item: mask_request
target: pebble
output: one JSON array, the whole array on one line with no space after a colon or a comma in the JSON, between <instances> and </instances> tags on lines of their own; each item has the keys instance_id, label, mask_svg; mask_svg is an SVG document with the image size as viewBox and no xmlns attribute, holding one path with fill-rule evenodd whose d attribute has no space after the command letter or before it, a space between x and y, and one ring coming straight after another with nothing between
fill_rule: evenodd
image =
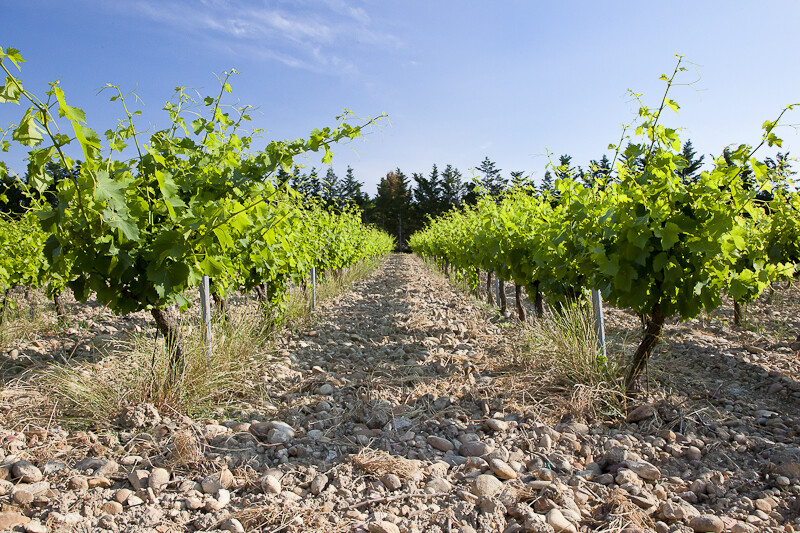
<instances>
[{"instance_id":1,"label":"pebble","mask_svg":"<svg viewBox=\"0 0 800 533\"><path fill-rule=\"evenodd\" d=\"M114 529L115 523L114 516L107 514L105 514L98 519L98 526L103 529L107 529L109 530Z\"/></svg>"},{"instance_id":2,"label":"pebble","mask_svg":"<svg viewBox=\"0 0 800 533\"><path fill-rule=\"evenodd\" d=\"M117 501L109 501L104 503L101 509L101 511L105 514L113 515L121 513L123 510L122 504Z\"/></svg>"},{"instance_id":3,"label":"pebble","mask_svg":"<svg viewBox=\"0 0 800 533\"><path fill-rule=\"evenodd\" d=\"M459 449L460 454L466 457L479 457L491 453L494 449L494 447L479 441L472 441L468 442L464 442Z\"/></svg>"},{"instance_id":4,"label":"pebble","mask_svg":"<svg viewBox=\"0 0 800 533\"><path fill-rule=\"evenodd\" d=\"M149 472L145 470L138 469L133 471L128 475L128 480L135 491L139 491L147 487L147 481L149 477Z\"/></svg>"},{"instance_id":5,"label":"pebble","mask_svg":"<svg viewBox=\"0 0 800 533\"><path fill-rule=\"evenodd\" d=\"M453 489L453 485L447 480L441 477L433 477L426 483L426 487L431 489L436 492L441 493L445 493L449 492Z\"/></svg>"},{"instance_id":6,"label":"pebble","mask_svg":"<svg viewBox=\"0 0 800 533\"><path fill-rule=\"evenodd\" d=\"M633 471L641 478L650 481L654 481L660 479L661 475L661 471L652 464L645 461L638 461L628 460L626 462L627 468Z\"/></svg>"},{"instance_id":7,"label":"pebble","mask_svg":"<svg viewBox=\"0 0 800 533\"><path fill-rule=\"evenodd\" d=\"M27 490L18 488L12 492L12 499L15 504L22 506L27 506L31 504L34 499L34 495Z\"/></svg>"},{"instance_id":8,"label":"pebble","mask_svg":"<svg viewBox=\"0 0 800 533\"><path fill-rule=\"evenodd\" d=\"M12 529L12 528L29 523L31 519L17 512L9 511L4 512L0 512L0 530Z\"/></svg>"},{"instance_id":9,"label":"pebble","mask_svg":"<svg viewBox=\"0 0 800 533\"><path fill-rule=\"evenodd\" d=\"M33 520L22 527L26 533L48 533L48 529L46 525L41 523L39 520Z\"/></svg>"},{"instance_id":10,"label":"pebble","mask_svg":"<svg viewBox=\"0 0 800 533\"><path fill-rule=\"evenodd\" d=\"M260 483L262 490L265 494L279 494L282 489L280 480L275 476L271 474L267 474L261 478Z\"/></svg>"},{"instance_id":11,"label":"pebble","mask_svg":"<svg viewBox=\"0 0 800 533\"><path fill-rule=\"evenodd\" d=\"M235 518L229 518L223 522L219 525L219 529L223 531L227 531L233 533L244 533L245 529L241 522Z\"/></svg>"},{"instance_id":12,"label":"pebble","mask_svg":"<svg viewBox=\"0 0 800 533\"><path fill-rule=\"evenodd\" d=\"M205 504L204 509L208 512L215 511L219 511L230 503L231 499L230 492L226 489L219 489L214 497L208 499Z\"/></svg>"},{"instance_id":13,"label":"pebble","mask_svg":"<svg viewBox=\"0 0 800 533\"><path fill-rule=\"evenodd\" d=\"M89 489L98 488L98 487L103 488L108 488L112 486L113 482L109 479L105 477L90 477L86 479L86 481Z\"/></svg>"},{"instance_id":14,"label":"pebble","mask_svg":"<svg viewBox=\"0 0 800 533\"><path fill-rule=\"evenodd\" d=\"M503 461L497 458L493 458L488 461L489 466L492 471L498 478L507 480L512 479L516 479L518 476L516 471Z\"/></svg>"},{"instance_id":15,"label":"pebble","mask_svg":"<svg viewBox=\"0 0 800 533\"><path fill-rule=\"evenodd\" d=\"M471 493L479 497L491 497L503 490L504 485L498 478L492 475L483 474L476 477L471 488Z\"/></svg>"},{"instance_id":16,"label":"pebble","mask_svg":"<svg viewBox=\"0 0 800 533\"><path fill-rule=\"evenodd\" d=\"M653 404L644 404L639 406L634 409L628 414L626 418L626 422L633 423L639 422L646 419L651 418L655 415L655 409Z\"/></svg>"},{"instance_id":17,"label":"pebble","mask_svg":"<svg viewBox=\"0 0 800 533\"><path fill-rule=\"evenodd\" d=\"M114 496L114 500L121 504L125 503L128 499L133 493L131 490L124 488L117 491Z\"/></svg>"},{"instance_id":18,"label":"pebble","mask_svg":"<svg viewBox=\"0 0 800 533\"><path fill-rule=\"evenodd\" d=\"M510 533L576 532L578 524L588 524L616 494L652 518L656 533L794 531L794 499L800 492L800 413L788 402L800 399L800 386L791 377L792 352L782 352L784 340L745 331L699 337L687 326L672 324L677 358L682 361L681 335L691 332L688 351L714 346L690 372L723 383L718 395L678 387L688 401L711 402L717 410L703 415L703 425L689 417L679 425L680 408L667 399L634 408L625 419L588 425L568 417L551 427L535 412L489 397L479 403L461 390L439 388L417 399L413 392L402 401L387 391L364 392L365 381L400 368L426 380L461 372L479 387L501 385L503 376L485 373L482 342L501 328L492 321L476 321L471 309L454 296L442 297L440 287L429 281L401 285L395 298L378 287L345 296L344 305L364 305L380 315L351 318L349 310L330 320L322 304L316 335L288 335L277 340L278 359L261 384L271 402L259 407L223 408L198 421L173 412L162 420L155 407L125 409L130 425L117 432L60 429L56 421L45 430L0 428L0 494L5 502L0 519L30 521L13 525L14 531L45 532L44 515L54 531L179 529L245 531L235 514L249 506L288 509L287 533L314 529L305 511L320 512L359 533L381 531L421 533L447 513L452 532L503 531ZM194 434L205 472L185 462L174 473L162 466L176 434ZM354 465L346 442L356 439L386 456L384 468L372 471ZM430 323L401 324L397 321L408 308L432 305ZM766 353L743 353L744 342L770 347ZM433 419L416 415L419 406L439 411ZM363 501L389 499L379 505L351 508ZM765 484L746 482L766 472ZM441 319L448 322L444 333L434 332ZM256 484L248 478L254 471L262 476ZM449 497L405 497L443 493ZM628 525L625 533L647 532Z\"/></svg>"},{"instance_id":19,"label":"pebble","mask_svg":"<svg viewBox=\"0 0 800 533\"><path fill-rule=\"evenodd\" d=\"M432 436L427 437L426 441L429 445L435 449L443 452L447 452L453 450L454 446L451 441L435 435L430 435Z\"/></svg>"},{"instance_id":20,"label":"pebble","mask_svg":"<svg viewBox=\"0 0 800 533\"><path fill-rule=\"evenodd\" d=\"M311 493L314 495L319 495L327 485L329 480L327 475L323 474L319 474L313 478L310 487Z\"/></svg>"},{"instance_id":21,"label":"pebble","mask_svg":"<svg viewBox=\"0 0 800 533\"><path fill-rule=\"evenodd\" d=\"M688 525L697 533L721 533L725 528L725 524L719 517L712 515L698 515L700 516L695 516L690 519Z\"/></svg>"},{"instance_id":22,"label":"pebble","mask_svg":"<svg viewBox=\"0 0 800 533\"><path fill-rule=\"evenodd\" d=\"M166 487L169 482L170 478L170 474L168 470L161 468L157 467L152 470L148 479L148 487L152 489L157 492L162 490Z\"/></svg>"},{"instance_id":23,"label":"pebble","mask_svg":"<svg viewBox=\"0 0 800 533\"><path fill-rule=\"evenodd\" d=\"M702 453L700 449L695 446L689 446L685 452L686 458L691 461L698 461L702 459Z\"/></svg>"},{"instance_id":24,"label":"pebble","mask_svg":"<svg viewBox=\"0 0 800 533\"><path fill-rule=\"evenodd\" d=\"M493 431L499 432L503 432L508 431L509 426L508 422L498 419L490 418L485 421L486 427Z\"/></svg>"},{"instance_id":25,"label":"pebble","mask_svg":"<svg viewBox=\"0 0 800 533\"><path fill-rule=\"evenodd\" d=\"M12 466L11 471L12 476L24 483L32 483L40 481L43 479L43 475L40 469L31 463L25 460L16 461Z\"/></svg>"},{"instance_id":26,"label":"pebble","mask_svg":"<svg viewBox=\"0 0 800 533\"><path fill-rule=\"evenodd\" d=\"M400 533L398 526L390 522L381 520L380 521L373 522L368 525L368 529L369 533Z\"/></svg>"},{"instance_id":27,"label":"pebble","mask_svg":"<svg viewBox=\"0 0 800 533\"><path fill-rule=\"evenodd\" d=\"M73 476L67 481L67 486L70 490L81 491L85 491L89 489L88 479L84 476Z\"/></svg>"},{"instance_id":28,"label":"pebble","mask_svg":"<svg viewBox=\"0 0 800 533\"><path fill-rule=\"evenodd\" d=\"M401 479L397 475L389 473L383 476L381 479L382 482L387 489L391 491L395 491L400 489L402 485Z\"/></svg>"},{"instance_id":29,"label":"pebble","mask_svg":"<svg viewBox=\"0 0 800 533\"><path fill-rule=\"evenodd\" d=\"M201 482L202 491L207 494L215 494L222 489L229 489L233 484L235 480L231 472L226 468L222 469L222 470L204 477Z\"/></svg>"},{"instance_id":30,"label":"pebble","mask_svg":"<svg viewBox=\"0 0 800 533\"><path fill-rule=\"evenodd\" d=\"M556 533L577 533L577 528L570 521L566 519L561 511L557 508L553 508L547 513L546 518L548 524L554 529Z\"/></svg>"}]
</instances>

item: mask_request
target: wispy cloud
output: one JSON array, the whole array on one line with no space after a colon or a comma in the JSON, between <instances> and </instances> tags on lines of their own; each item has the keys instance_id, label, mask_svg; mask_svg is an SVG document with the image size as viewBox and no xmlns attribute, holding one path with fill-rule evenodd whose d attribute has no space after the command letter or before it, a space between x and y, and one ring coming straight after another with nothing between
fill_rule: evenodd
<instances>
[{"instance_id":1,"label":"wispy cloud","mask_svg":"<svg viewBox=\"0 0 800 533\"><path fill-rule=\"evenodd\" d=\"M151 21L171 28L192 38L212 42L224 41L225 47L235 53L246 53L293 67L315 71L352 73L358 70L358 57L364 46L394 48L401 46L400 40L382 29L358 2L335 0L308 2L301 0L138 0L131 2L114 3L116 9L132 12Z\"/></svg>"}]
</instances>

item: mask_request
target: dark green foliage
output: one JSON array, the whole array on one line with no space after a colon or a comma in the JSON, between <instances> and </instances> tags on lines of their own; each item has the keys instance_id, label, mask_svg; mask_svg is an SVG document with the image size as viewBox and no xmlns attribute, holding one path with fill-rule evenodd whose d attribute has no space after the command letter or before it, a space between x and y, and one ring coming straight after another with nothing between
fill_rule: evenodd
<instances>
[{"instance_id":1,"label":"dark green foliage","mask_svg":"<svg viewBox=\"0 0 800 533\"><path fill-rule=\"evenodd\" d=\"M681 154L685 165L683 168L677 170L677 174L681 179L683 183L687 183L696 182L705 156L696 157L696 153L693 147L691 140L687 140L684 144Z\"/></svg>"}]
</instances>

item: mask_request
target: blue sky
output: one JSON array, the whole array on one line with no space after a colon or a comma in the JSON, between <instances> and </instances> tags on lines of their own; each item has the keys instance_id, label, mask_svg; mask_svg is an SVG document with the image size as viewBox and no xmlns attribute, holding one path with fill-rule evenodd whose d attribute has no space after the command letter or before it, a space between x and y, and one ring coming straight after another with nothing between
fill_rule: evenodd
<instances>
[{"instance_id":1,"label":"blue sky","mask_svg":"<svg viewBox=\"0 0 800 533\"><path fill-rule=\"evenodd\" d=\"M670 116L668 124L683 127L699 153L719 153L728 143L758 143L761 123L778 115L783 106L800 101L800 1L611 2L322 0L269 1L253 0L0 0L0 46L19 48L27 61L21 75L27 89L42 93L48 82L59 78L70 103L86 109L89 126L100 132L115 126L121 110L97 89L109 82L137 92L142 101L141 128L166 125L162 107L176 86L194 87L204 95L219 91L215 75L235 67L241 74L231 81L236 99L256 107L251 127L266 128L269 138L295 138L332 122L345 107L364 117L387 113L390 117L363 139L334 150L333 166L340 177L348 164L372 195L380 178L397 166L406 173L430 171L432 164L456 166L465 176L488 155L504 173L520 170L542 179L548 153L573 155L573 163L585 167L590 159L599 159L620 136L621 125L633 122L637 107L626 90L642 93L647 104L658 105L664 87L658 75L671 72L678 52L692 63L682 81L693 85L677 87L671 95L681 106L680 116ZM793 156L800 154L800 136L794 127L779 130ZM20 107L0 105L0 124L18 120ZM0 154L14 170L21 171L20 155ZM787 116L786 123L800 123L800 108ZM317 158L306 164L320 166Z\"/></svg>"}]
</instances>

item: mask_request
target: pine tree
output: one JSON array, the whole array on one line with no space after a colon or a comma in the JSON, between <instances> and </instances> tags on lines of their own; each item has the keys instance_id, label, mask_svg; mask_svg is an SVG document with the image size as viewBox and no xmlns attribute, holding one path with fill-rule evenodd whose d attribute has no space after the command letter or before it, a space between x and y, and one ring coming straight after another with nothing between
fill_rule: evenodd
<instances>
[{"instance_id":1,"label":"pine tree","mask_svg":"<svg viewBox=\"0 0 800 533\"><path fill-rule=\"evenodd\" d=\"M554 171L556 179L565 179L573 177L577 174L577 170L571 167L572 156L565 154L560 156L558 166Z\"/></svg>"},{"instance_id":2,"label":"pine tree","mask_svg":"<svg viewBox=\"0 0 800 533\"><path fill-rule=\"evenodd\" d=\"M486 157L476 169L482 176L481 183L487 194L498 199L501 196L507 185L507 180L502 178L500 174L501 169L497 169L495 163L491 161L488 157Z\"/></svg>"},{"instance_id":3,"label":"pine tree","mask_svg":"<svg viewBox=\"0 0 800 533\"><path fill-rule=\"evenodd\" d=\"M584 182L588 187L592 187L596 184L600 184L601 188L604 188L607 183L611 178L612 170L610 161L606 155L604 154L599 162L595 160L590 160L589 171L584 177Z\"/></svg>"},{"instance_id":4,"label":"pine tree","mask_svg":"<svg viewBox=\"0 0 800 533\"><path fill-rule=\"evenodd\" d=\"M441 190L440 197L443 211L446 211L453 207L461 204L463 196L465 192L460 171L449 164L441 174Z\"/></svg>"},{"instance_id":5,"label":"pine tree","mask_svg":"<svg viewBox=\"0 0 800 533\"><path fill-rule=\"evenodd\" d=\"M691 140L688 140L684 143L681 155L685 163L685 167L678 170L677 174L679 175L683 183L686 184L695 182L699 176L699 171L702 166L704 155L695 160L696 153L693 147Z\"/></svg>"},{"instance_id":6,"label":"pine tree","mask_svg":"<svg viewBox=\"0 0 800 533\"><path fill-rule=\"evenodd\" d=\"M396 237L399 247L404 248L408 233L407 227L409 210L411 202L411 194L408 180L398 167L395 171L391 171L380 181L375 201L375 207L380 224L383 229Z\"/></svg>"},{"instance_id":7,"label":"pine tree","mask_svg":"<svg viewBox=\"0 0 800 533\"><path fill-rule=\"evenodd\" d=\"M305 195L305 190L304 177L301 173L301 170L298 166L294 166L290 180L290 187L301 194L301 195Z\"/></svg>"},{"instance_id":8,"label":"pine tree","mask_svg":"<svg viewBox=\"0 0 800 533\"><path fill-rule=\"evenodd\" d=\"M363 183L356 180L352 167L348 165L345 177L341 184L340 193L343 202L347 204L354 204L363 209L368 200L367 196L361 190Z\"/></svg>"},{"instance_id":9,"label":"pine tree","mask_svg":"<svg viewBox=\"0 0 800 533\"><path fill-rule=\"evenodd\" d=\"M318 176L316 168L312 167L310 171L305 180L306 184L306 190L307 196L312 197L320 197L322 194L322 182Z\"/></svg>"},{"instance_id":10,"label":"pine tree","mask_svg":"<svg viewBox=\"0 0 800 533\"><path fill-rule=\"evenodd\" d=\"M322 183L322 188L321 195L327 206L339 207L341 203L339 178L336 175L332 167L328 167L325 179Z\"/></svg>"},{"instance_id":11,"label":"pine tree","mask_svg":"<svg viewBox=\"0 0 800 533\"><path fill-rule=\"evenodd\" d=\"M511 177L510 186L516 188L525 188L531 185L531 176L524 176L524 171L513 171L509 173Z\"/></svg>"},{"instance_id":12,"label":"pine tree","mask_svg":"<svg viewBox=\"0 0 800 533\"><path fill-rule=\"evenodd\" d=\"M545 173L540 186L540 192L543 193L550 192L553 190L554 182L553 176L548 169Z\"/></svg>"},{"instance_id":13,"label":"pine tree","mask_svg":"<svg viewBox=\"0 0 800 533\"><path fill-rule=\"evenodd\" d=\"M441 179L436 164L434 164L431 172L427 179L422 173L417 173L411 174L415 184L413 192L418 218L424 219L426 215L434 217L441 213L442 207L441 192L442 194Z\"/></svg>"}]
</instances>

